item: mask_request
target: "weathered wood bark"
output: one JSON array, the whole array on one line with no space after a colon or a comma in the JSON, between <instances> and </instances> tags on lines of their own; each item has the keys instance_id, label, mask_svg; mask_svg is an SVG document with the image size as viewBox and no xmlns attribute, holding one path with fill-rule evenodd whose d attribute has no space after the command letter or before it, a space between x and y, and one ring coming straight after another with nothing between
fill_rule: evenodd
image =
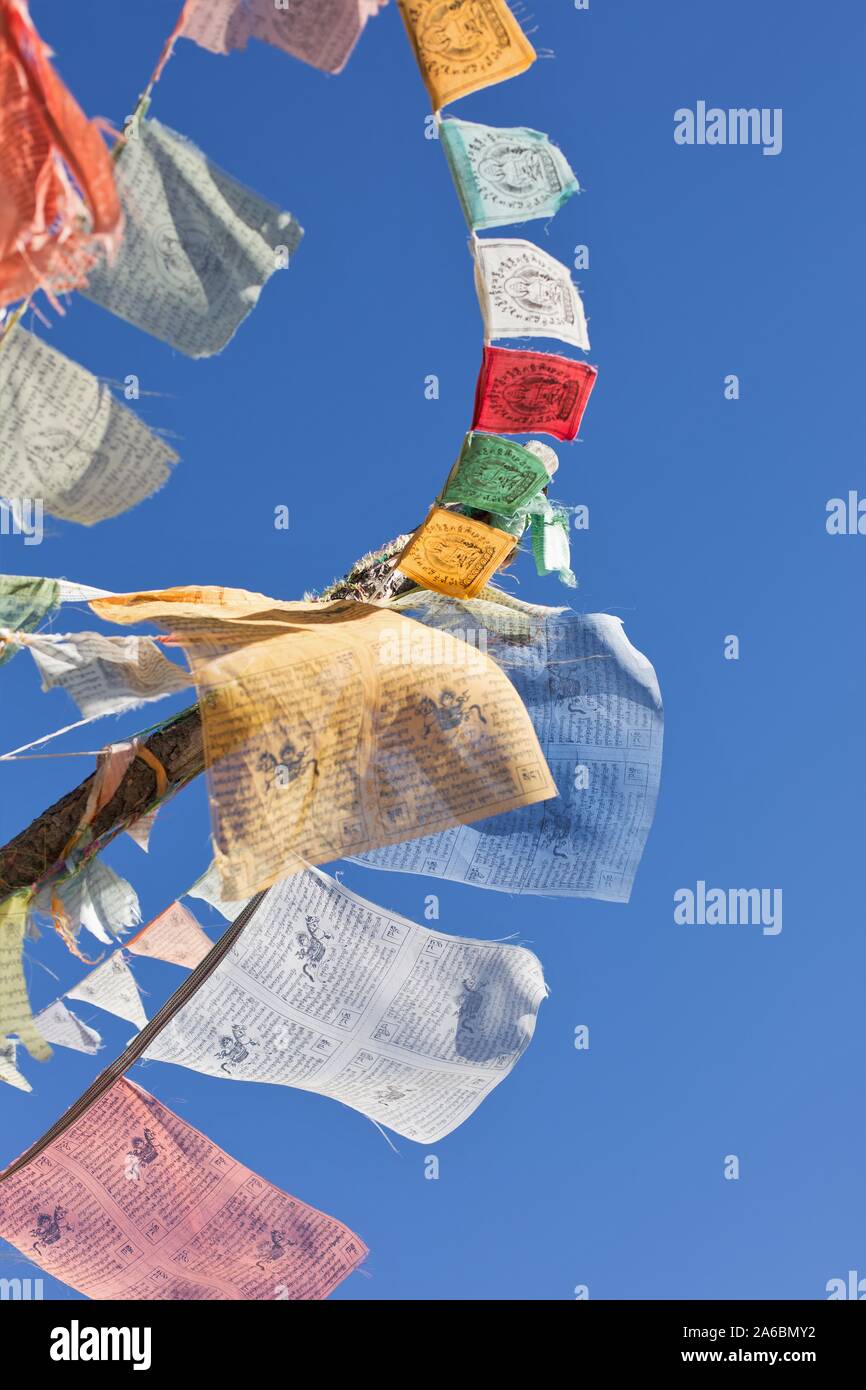
<instances>
[{"instance_id":1,"label":"weathered wood bark","mask_svg":"<svg viewBox=\"0 0 866 1390\"><path fill-rule=\"evenodd\" d=\"M40 815L31 825L0 849L0 900L18 889L37 883L60 864L63 851L79 825L93 780L91 776ZM200 712L194 705L142 742L164 766L172 791L181 788L205 769ZM329 586L318 598L325 599L349 598L382 601L415 586L394 569L393 561L409 537L402 536L359 560L344 578ZM93 821L94 836L107 842L124 829L131 819L144 813L156 798L156 780L154 771L140 759L133 761L116 794Z\"/></svg>"}]
</instances>

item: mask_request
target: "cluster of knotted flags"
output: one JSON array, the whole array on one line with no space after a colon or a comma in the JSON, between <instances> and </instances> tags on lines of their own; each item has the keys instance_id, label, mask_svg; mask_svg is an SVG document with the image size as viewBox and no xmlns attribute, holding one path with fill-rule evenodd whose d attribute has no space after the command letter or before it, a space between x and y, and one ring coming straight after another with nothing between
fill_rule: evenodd
<instances>
[{"instance_id":1,"label":"cluster of knotted flags","mask_svg":"<svg viewBox=\"0 0 866 1390\"><path fill-rule=\"evenodd\" d=\"M434 507L393 563L416 586L387 601L285 601L246 591L203 586L123 595L51 579L0 576L0 662L29 652L45 690L64 689L85 724L196 687L213 828L214 861L188 892L234 922L215 945L179 900L143 927L136 891L103 862L100 851L123 830L145 849L159 808L182 788L152 751L153 731L103 748L75 828L49 871L0 900L0 1079L28 1091L16 1046L44 1061L54 1045L95 1053L101 1038L63 999L110 1011L139 1030L124 1054L49 1133L0 1177L0 1233L45 1268L94 1298L323 1298L367 1253L353 1232L257 1177L122 1076L139 1057L226 1078L316 1089L416 1142L434 1143L465 1121L529 1045L546 988L538 959L523 947L449 936L376 907L315 866L345 858L370 867L450 879L488 890L627 901L654 813L661 763L662 705L652 665L628 643L618 619L522 604L489 583L529 527L538 570L570 581L569 513L547 498L558 458L534 433L575 440L596 369L564 355L494 345L494 340L552 338L588 351L585 311L568 269L529 241L477 233L554 214L579 188L567 160L545 135L525 127L493 128L438 114L451 101L526 70L536 55L504 0L398 0L468 225L486 337L471 426ZM258 38L328 72L339 72L380 0L187 0L137 113L110 153L57 78L21 0L0 0L0 306L76 290L192 357L218 352L232 336L272 272L288 263L302 233L293 218L243 188L177 133L144 116L153 86L180 36L222 54ZM54 515L90 524L131 506L165 481L175 455L93 376L17 326L18 310L0 324L0 493L41 497ZM50 925L90 968L77 985L34 1015L24 979L24 946ZM148 1022L129 955L161 959L192 974ZM106 624L155 623L161 637L52 631L46 621L67 602L85 603ZM137 759L154 773L151 803L98 829ZM80 932L92 937L109 955L84 956Z\"/></svg>"}]
</instances>

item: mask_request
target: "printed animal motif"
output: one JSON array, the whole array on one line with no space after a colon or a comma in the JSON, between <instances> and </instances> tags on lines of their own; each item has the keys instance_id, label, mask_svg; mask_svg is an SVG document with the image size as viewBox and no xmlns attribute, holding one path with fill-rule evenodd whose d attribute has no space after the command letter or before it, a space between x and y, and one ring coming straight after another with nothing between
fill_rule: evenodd
<instances>
[{"instance_id":1,"label":"printed animal motif","mask_svg":"<svg viewBox=\"0 0 866 1390\"><path fill-rule=\"evenodd\" d=\"M457 1003L457 1034L465 1033L471 1036L475 1034L475 1022L482 1010L485 1002L484 990L486 986L484 982L477 984L471 979L464 979L462 983L462 992Z\"/></svg>"},{"instance_id":2,"label":"printed animal motif","mask_svg":"<svg viewBox=\"0 0 866 1390\"><path fill-rule=\"evenodd\" d=\"M256 1262L258 1268L264 1269L267 1263L272 1263L281 1259L287 1252L288 1247L294 1246L296 1242L288 1240L286 1232L278 1230L271 1230L269 1239L261 1242L256 1246L260 1259Z\"/></svg>"},{"instance_id":3,"label":"printed animal motif","mask_svg":"<svg viewBox=\"0 0 866 1390\"><path fill-rule=\"evenodd\" d=\"M244 1062L249 1055L249 1049L260 1044L247 1036L246 1028L242 1025L232 1024L232 1036L224 1036L219 1039L220 1049L217 1055L217 1060L222 1059L220 1069L231 1076L231 1067L239 1065Z\"/></svg>"},{"instance_id":4,"label":"printed animal motif","mask_svg":"<svg viewBox=\"0 0 866 1390\"><path fill-rule=\"evenodd\" d=\"M31 1231L31 1235L35 1238L33 1250L39 1254L41 1246L47 1246L55 1244L61 1240L64 1233L71 1232L74 1228L65 1220L68 1214L65 1208L61 1206L55 1206L52 1214L41 1214L37 1217L36 1228Z\"/></svg>"},{"instance_id":5,"label":"printed animal motif","mask_svg":"<svg viewBox=\"0 0 866 1390\"><path fill-rule=\"evenodd\" d=\"M425 718L423 734L428 737L435 723L441 732L449 732L457 728L474 713L482 725L488 722L479 705L475 704L466 707L470 692L465 691L458 695L455 691L447 688L441 691L438 704L428 696L423 696L419 703L419 711Z\"/></svg>"},{"instance_id":6,"label":"printed animal motif","mask_svg":"<svg viewBox=\"0 0 866 1390\"><path fill-rule=\"evenodd\" d=\"M303 972L311 982L315 981L314 971L325 957L327 949L324 943L332 939L332 935L324 931L318 934L318 921L311 915L305 915L306 929L295 933L295 954L303 963Z\"/></svg>"}]
</instances>

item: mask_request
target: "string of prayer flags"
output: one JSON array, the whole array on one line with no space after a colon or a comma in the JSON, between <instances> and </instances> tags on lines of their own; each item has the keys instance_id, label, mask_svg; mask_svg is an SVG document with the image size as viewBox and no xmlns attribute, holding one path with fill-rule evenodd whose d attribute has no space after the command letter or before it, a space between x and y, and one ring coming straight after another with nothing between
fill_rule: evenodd
<instances>
[{"instance_id":1,"label":"string of prayer flags","mask_svg":"<svg viewBox=\"0 0 866 1390\"><path fill-rule=\"evenodd\" d=\"M52 1276L93 1299L118 1301L324 1299L366 1257L366 1247L351 1230L259 1177L133 1083L122 1077L74 1118L66 1129L10 1176L0 1177L0 1235Z\"/></svg>"},{"instance_id":2,"label":"string of prayer flags","mask_svg":"<svg viewBox=\"0 0 866 1390\"><path fill-rule=\"evenodd\" d=\"M198 965L211 948L212 943L193 916L180 902L174 902L171 906L125 943L127 949L135 954L163 960L191 970Z\"/></svg>"},{"instance_id":3,"label":"string of prayer flags","mask_svg":"<svg viewBox=\"0 0 866 1390\"><path fill-rule=\"evenodd\" d=\"M4 1082L24 1092L32 1092L32 1087L17 1067L17 1043L13 1039L0 1037L0 1082Z\"/></svg>"},{"instance_id":4,"label":"string of prayer flags","mask_svg":"<svg viewBox=\"0 0 866 1390\"><path fill-rule=\"evenodd\" d=\"M0 630L5 629L10 635L16 632L34 632L43 619L53 612L57 606L69 602L82 602L102 597L111 597L110 591L79 584L64 579L0 574Z\"/></svg>"},{"instance_id":5,"label":"string of prayer flags","mask_svg":"<svg viewBox=\"0 0 866 1390\"><path fill-rule=\"evenodd\" d=\"M224 959L148 1046L146 1059L175 1063L217 1077L295 1086L335 1098L412 1140L430 1144L453 1132L509 1073L532 1039L538 1009L547 992L539 960L520 946L468 940L431 931L355 895L327 875L310 868L269 890Z\"/></svg>"},{"instance_id":6,"label":"string of prayer flags","mask_svg":"<svg viewBox=\"0 0 866 1390\"><path fill-rule=\"evenodd\" d=\"M13 639L14 634L23 632L30 633L57 607L60 600L58 582L52 579L5 575L0 575L0 665L11 658L18 646Z\"/></svg>"},{"instance_id":7,"label":"string of prayer flags","mask_svg":"<svg viewBox=\"0 0 866 1390\"><path fill-rule=\"evenodd\" d=\"M536 54L505 0L398 0L399 9L435 112L464 96L522 73L535 61Z\"/></svg>"},{"instance_id":8,"label":"string of prayer flags","mask_svg":"<svg viewBox=\"0 0 866 1390\"><path fill-rule=\"evenodd\" d=\"M466 437L459 457L441 495L444 503L460 503L476 509L512 516L541 489L549 484L549 474L544 465L530 450L500 436L470 433Z\"/></svg>"},{"instance_id":9,"label":"string of prayer flags","mask_svg":"<svg viewBox=\"0 0 866 1390\"><path fill-rule=\"evenodd\" d=\"M127 595L95 602L92 609L109 622L168 621L179 633L199 692L215 845L223 897L232 900L247 897L303 867L477 819L553 795L553 785L528 716L509 681L492 661L445 633L431 646L426 630L402 615L360 602L284 603L234 590L202 588Z\"/></svg>"},{"instance_id":10,"label":"string of prayer flags","mask_svg":"<svg viewBox=\"0 0 866 1390\"><path fill-rule=\"evenodd\" d=\"M96 124L88 121L50 64L49 52L30 20L26 0L0 0L0 187L2 191L2 216L0 220L0 307L16 302L42 287L51 297L82 285L99 247L114 249L122 227L122 215L114 184L111 158Z\"/></svg>"},{"instance_id":11,"label":"string of prayer flags","mask_svg":"<svg viewBox=\"0 0 866 1390\"><path fill-rule=\"evenodd\" d=\"M90 525L128 510L163 486L178 456L129 409L121 405L95 376L19 326L4 342L0 354L0 453L3 459L3 484L6 495L41 499L45 510L55 517Z\"/></svg>"},{"instance_id":12,"label":"string of prayer flags","mask_svg":"<svg viewBox=\"0 0 866 1390\"><path fill-rule=\"evenodd\" d=\"M472 425L474 429L495 433L514 434L537 432L548 434L562 441L571 441L577 438L582 418L597 377L597 370L594 366L558 355L486 345L477 385Z\"/></svg>"},{"instance_id":13,"label":"string of prayer flags","mask_svg":"<svg viewBox=\"0 0 866 1390\"><path fill-rule=\"evenodd\" d=\"M211 162L194 144L156 120L138 121L117 162L117 178L127 222L122 248L110 261L103 259L91 274L85 297L193 358L214 355L225 346L257 302L261 289L274 271L287 266L304 233L292 216L252 192Z\"/></svg>"},{"instance_id":14,"label":"string of prayer flags","mask_svg":"<svg viewBox=\"0 0 866 1390\"><path fill-rule=\"evenodd\" d=\"M77 583L63 579L57 579L57 583L60 591L59 596L60 603L73 602L88 602L93 599L111 596L111 591Z\"/></svg>"},{"instance_id":15,"label":"string of prayer flags","mask_svg":"<svg viewBox=\"0 0 866 1390\"><path fill-rule=\"evenodd\" d=\"M556 798L442 835L430 836L359 857L369 867L439 877L507 893L540 894L627 902L654 816L661 771L663 720L661 697L653 665L629 643L619 618L532 606L489 589L490 596L460 604L429 593L412 593L399 600L401 608L415 612L434 627L460 631L467 643L485 650L508 674L530 714L559 791Z\"/></svg>"},{"instance_id":16,"label":"string of prayer flags","mask_svg":"<svg viewBox=\"0 0 866 1390\"><path fill-rule=\"evenodd\" d=\"M48 1007L37 1014L34 1021L42 1036L50 1043L93 1056L102 1047L102 1040L98 1032L86 1024L67 1008L61 999L56 999Z\"/></svg>"},{"instance_id":17,"label":"string of prayer flags","mask_svg":"<svg viewBox=\"0 0 866 1390\"><path fill-rule=\"evenodd\" d=\"M409 578L429 589L460 598L469 598L479 593L514 550L514 536L468 516L436 506L432 509L425 521L413 534L397 561L397 568Z\"/></svg>"},{"instance_id":18,"label":"string of prayer flags","mask_svg":"<svg viewBox=\"0 0 866 1390\"><path fill-rule=\"evenodd\" d=\"M121 951L116 951L72 988L66 991L66 997L91 1004L134 1024L139 1029L145 1026L147 1019L135 979Z\"/></svg>"},{"instance_id":19,"label":"string of prayer flags","mask_svg":"<svg viewBox=\"0 0 866 1390\"><path fill-rule=\"evenodd\" d=\"M139 924L141 915L138 897L133 886L95 855L64 880L48 882L39 889L33 900L33 910L39 914L52 917L68 945L74 945L79 927L83 927L103 945L113 945L123 932Z\"/></svg>"},{"instance_id":20,"label":"string of prayer flags","mask_svg":"<svg viewBox=\"0 0 866 1390\"><path fill-rule=\"evenodd\" d=\"M51 1049L43 1038L34 1022L28 998L23 968L23 945L30 901L30 890L22 890L0 902L0 1037L15 1033L31 1055L38 1060L47 1060L51 1055Z\"/></svg>"},{"instance_id":21,"label":"string of prayer flags","mask_svg":"<svg viewBox=\"0 0 866 1390\"><path fill-rule=\"evenodd\" d=\"M566 266L532 243L518 239L495 239L473 240L476 285L484 323L486 339L533 337L557 338L588 352L590 346L583 304Z\"/></svg>"},{"instance_id":22,"label":"string of prayer flags","mask_svg":"<svg viewBox=\"0 0 866 1390\"><path fill-rule=\"evenodd\" d=\"M244 48L251 37L266 42L323 71L334 74L343 70L369 18L375 16L388 0L314 0L313 4L291 0L186 0L177 36L194 40L201 47L220 54Z\"/></svg>"},{"instance_id":23,"label":"string of prayer flags","mask_svg":"<svg viewBox=\"0 0 866 1390\"><path fill-rule=\"evenodd\" d=\"M564 155L543 133L527 128L498 128L449 117L440 122L439 134L469 228L476 230L518 223L537 218L551 218L569 198L579 191L579 184Z\"/></svg>"},{"instance_id":24,"label":"string of prayer flags","mask_svg":"<svg viewBox=\"0 0 866 1390\"><path fill-rule=\"evenodd\" d=\"M189 675L183 667L167 659L153 640L147 637L109 637L96 633L79 633L60 636L30 637L26 644L40 673L43 692L60 686L75 702L85 719L89 719L137 708L147 702L189 689L192 683Z\"/></svg>"}]
</instances>

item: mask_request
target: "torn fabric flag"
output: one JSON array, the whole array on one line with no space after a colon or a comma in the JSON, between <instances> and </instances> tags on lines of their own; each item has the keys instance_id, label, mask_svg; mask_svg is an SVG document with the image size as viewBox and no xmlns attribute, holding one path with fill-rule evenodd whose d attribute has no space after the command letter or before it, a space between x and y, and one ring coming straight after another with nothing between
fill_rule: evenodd
<instances>
[{"instance_id":1,"label":"torn fabric flag","mask_svg":"<svg viewBox=\"0 0 866 1390\"><path fill-rule=\"evenodd\" d=\"M3 459L4 495L42 499L46 513L89 526L124 512L151 495L165 483L178 456L129 409L115 401L110 390L92 374L19 326L5 341L0 352L0 455Z\"/></svg>"},{"instance_id":2,"label":"torn fabric flag","mask_svg":"<svg viewBox=\"0 0 866 1390\"><path fill-rule=\"evenodd\" d=\"M555 354L509 349L487 345L483 349L483 361L476 388L473 429L502 434L546 433L564 442L577 438L584 411L597 377L597 370L594 366Z\"/></svg>"},{"instance_id":3,"label":"torn fabric flag","mask_svg":"<svg viewBox=\"0 0 866 1390\"><path fill-rule=\"evenodd\" d=\"M505 0L398 0L399 8L425 84L435 111L464 96L522 73L535 62L536 54Z\"/></svg>"},{"instance_id":4,"label":"torn fabric flag","mask_svg":"<svg viewBox=\"0 0 866 1390\"><path fill-rule=\"evenodd\" d=\"M519 223L536 218L551 218L569 198L579 191L579 184L564 155L544 134L529 128L498 128L447 117L441 122L439 134L468 225L474 230Z\"/></svg>"},{"instance_id":5,"label":"torn fabric flag","mask_svg":"<svg viewBox=\"0 0 866 1390\"><path fill-rule=\"evenodd\" d=\"M123 932L139 924L141 919L139 901L134 888L99 857L95 856L88 860L74 873L62 880L46 883L37 893L33 901L33 908L38 914L53 918L67 943L74 944L80 927L84 928L103 945L114 945Z\"/></svg>"},{"instance_id":6,"label":"torn fabric flag","mask_svg":"<svg viewBox=\"0 0 866 1390\"><path fill-rule=\"evenodd\" d=\"M151 637L112 637L87 632L74 634L30 637L26 644L40 673L43 692L60 686L74 701L84 718L89 719L137 708L147 702L191 689L192 679L183 667L167 659Z\"/></svg>"},{"instance_id":7,"label":"torn fabric flag","mask_svg":"<svg viewBox=\"0 0 866 1390\"><path fill-rule=\"evenodd\" d=\"M476 283L487 339L533 337L557 338L588 352L590 346L583 304L566 266L530 242L518 239L484 239L473 242Z\"/></svg>"},{"instance_id":8,"label":"torn fabric flag","mask_svg":"<svg viewBox=\"0 0 866 1390\"><path fill-rule=\"evenodd\" d=\"M531 526L532 548L538 574L542 576L554 573L569 587L576 587L576 580L571 569L569 524L569 515L564 509L552 505L547 503L532 515Z\"/></svg>"},{"instance_id":9,"label":"torn fabric flag","mask_svg":"<svg viewBox=\"0 0 866 1390\"><path fill-rule=\"evenodd\" d=\"M117 162L117 177L127 221L123 245L111 262L101 261L90 274L86 297L193 358L214 355L225 346L256 303L264 284L277 269L286 269L304 233L292 216L249 190L210 161L193 143L156 120L141 120L128 139Z\"/></svg>"},{"instance_id":10,"label":"torn fabric flag","mask_svg":"<svg viewBox=\"0 0 866 1390\"><path fill-rule=\"evenodd\" d=\"M82 285L100 246L113 251L122 226L122 213L114 184L112 159L96 124L88 121L52 67L48 49L33 26L25 0L0 0L0 308L42 289L51 297Z\"/></svg>"}]
</instances>

